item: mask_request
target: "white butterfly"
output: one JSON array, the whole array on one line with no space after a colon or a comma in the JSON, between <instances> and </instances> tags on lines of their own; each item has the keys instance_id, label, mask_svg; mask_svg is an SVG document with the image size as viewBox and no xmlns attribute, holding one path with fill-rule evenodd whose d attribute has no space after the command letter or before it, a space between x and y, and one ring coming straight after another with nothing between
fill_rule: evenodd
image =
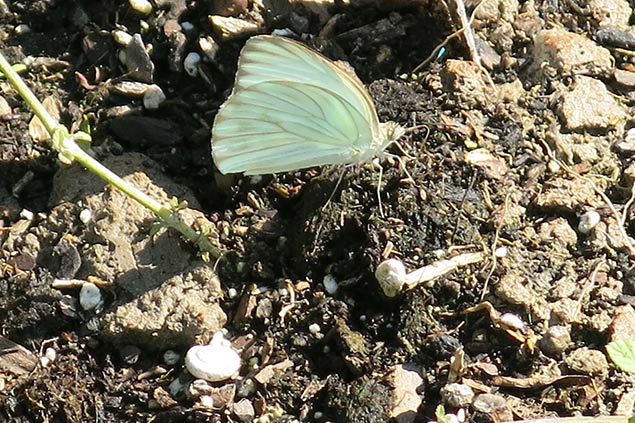
<instances>
[{"instance_id":1,"label":"white butterfly","mask_svg":"<svg viewBox=\"0 0 635 423\"><path fill-rule=\"evenodd\" d=\"M212 130L212 155L218 169L222 174L243 172L248 175L277 173L321 165L358 163L382 155L384 150L404 134L406 130L394 122L380 123L372 100L359 79L323 56L295 41L280 36L263 35L249 38L240 55L235 83L232 93L217 113Z\"/></svg>"}]
</instances>

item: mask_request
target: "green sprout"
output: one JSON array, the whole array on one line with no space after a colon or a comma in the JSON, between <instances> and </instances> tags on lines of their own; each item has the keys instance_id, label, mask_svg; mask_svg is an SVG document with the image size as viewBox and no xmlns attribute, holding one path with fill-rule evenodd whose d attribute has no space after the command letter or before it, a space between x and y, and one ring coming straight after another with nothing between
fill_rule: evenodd
<instances>
[{"instance_id":1,"label":"green sprout","mask_svg":"<svg viewBox=\"0 0 635 423\"><path fill-rule=\"evenodd\" d=\"M160 224L165 227L174 229L179 232L188 240L194 243L199 250L203 260L208 261L212 258L219 258L222 254L222 250L213 244L204 231L199 232L187 224L179 217L178 212L188 205L173 199L169 205L162 204L118 176L89 155L81 146L90 146L91 137L87 125L83 124L81 131L71 134L68 129L53 118L1 53L0 54L0 71L40 120L50 136L53 149L57 151L59 160L65 164L77 162L94 173L155 214Z\"/></svg>"}]
</instances>

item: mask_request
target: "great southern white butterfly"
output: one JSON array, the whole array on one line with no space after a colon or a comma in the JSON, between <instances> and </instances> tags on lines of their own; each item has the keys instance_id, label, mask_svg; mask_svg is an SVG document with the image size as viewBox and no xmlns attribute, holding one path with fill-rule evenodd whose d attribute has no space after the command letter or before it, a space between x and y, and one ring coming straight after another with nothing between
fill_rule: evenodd
<instances>
[{"instance_id":1,"label":"great southern white butterfly","mask_svg":"<svg viewBox=\"0 0 635 423\"><path fill-rule=\"evenodd\" d=\"M249 39L241 52L233 91L217 113L212 130L212 155L218 169L222 174L243 172L247 175L270 174L329 164L345 164L363 162L382 155L385 149L405 133L405 129L394 122L380 123L373 101L361 82L352 72L348 72L325 57L300 43L280 36L260 35Z\"/></svg>"}]
</instances>

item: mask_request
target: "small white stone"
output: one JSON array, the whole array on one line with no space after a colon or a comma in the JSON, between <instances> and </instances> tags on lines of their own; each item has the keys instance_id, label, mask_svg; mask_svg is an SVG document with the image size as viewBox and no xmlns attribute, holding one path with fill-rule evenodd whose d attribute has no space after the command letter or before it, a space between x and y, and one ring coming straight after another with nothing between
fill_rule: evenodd
<instances>
[{"instance_id":1,"label":"small white stone","mask_svg":"<svg viewBox=\"0 0 635 423\"><path fill-rule=\"evenodd\" d=\"M494 252L495 257L500 258L506 257L508 254L508 248L504 246L503 246L496 248L496 250Z\"/></svg>"},{"instance_id":2,"label":"small white stone","mask_svg":"<svg viewBox=\"0 0 635 423\"><path fill-rule=\"evenodd\" d=\"M223 337L222 332L217 332L213 338L209 345L199 345L191 347L185 356L185 365L187 369L194 377L206 380L212 382L228 379L234 375L239 371L241 364L241 359L237 352L231 347L231 343Z\"/></svg>"},{"instance_id":3,"label":"small white stone","mask_svg":"<svg viewBox=\"0 0 635 423\"><path fill-rule=\"evenodd\" d=\"M142 14L146 15L150 13L151 13L153 8L151 3L147 0L129 0L130 7L134 10Z\"/></svg>"},{"instance_id":4,"label":"small white stone","mask_svg":"<svg viewBox=\"0 0 635 423\"><path fill-rule=\"evenodd\" d=\"M328 274L324 276L323 280L323 284L325 289L328 294L332 295L336 293L338 289L338 284L336 280L333 275L329 274Z\"/></svg>"},{"instance_id":5,"label":"small white stone","mask_svg":"<svg viewBox=\"0 0 635 423\"><path fill-rule=\"evenodd\" d=\"M119 45L123 47L127 46L130 42L132 39L132 35L124 31L120 30L114 30L111 34L113 38L114 41Z\"/></svg>"},{"instance_id":6,"label":"small white stone","mask_svg":"<svg viewBox=\"0 0 635 423\"><path fill-rule=\"evenodd\" d=\"M387 297L394 297L402 290L406 280L406 271L402 261L395 259L388 259L379 264L375 272L375 276L382 290Z\"/></svg>"},{"instance_id":7,"label":"small white stone","mask_svg":"<svg viewBox=\"0 0 635 423\"><path fill-rule=\"evenodd\" d=\"M190 52L185 58L183 64L184 69L187 74L194 77L198 74L198 66L202 57L196 52Z\"/></svg>"},{"instance_id":8,"label":"small white stone","mask_svg":"<svg viewBox=\"0 0 635 423\"><path fill-rule=\"evenodd\" d=\"M550 172L555 174L560 172L561 168L560 164L556 161L552 160L550 160L547 166Z\"/></svg>"},{"instance_id":9,"label":"small white stone","mask_svg":"<svg viewBox=\"0 0 635 423\"><path fill-rule=\"evenodd\" d=\"M20 35L28 33L32 32L31 31L31 29L29 25L25 24L18 24L14 29L15 34Z\"/></svg>"},{"instance_id":10,"label":"small white stone","mask_svg":"<svg viewBox=\"0 0 635 423\"><path fill-rule=\"evenodd\" d=\"M194 29L194 25L190 22L186 21L180 23L181 28L186 32L191 31Z\"/></svg>"},{"instance_id":11,"label":"small white stone","mask_svg":"<svg viewBox=\"0 0 635 423\"><path fill-rule=\"evenodd\" d=\"M40 357L40 363L42 367L46 367L51 363L55 361L56 357L56 350L50 347L45 350L45 351L44 355Z\"/></svg>"},{"instance_id":12,"label":"small white stone","mask_svg":"<svg viewBox=\"0 0 635 423\"><path fill-rule=\"evenodd\" d=\"M79 301L82 308L87 311L94 309L101 304L103 300L102 295L100 289L94 284L89 282L83 284L79 294Z\"/></svg>"},{"instance_id":13,"label":"small white stone","mask_svg":"<svg viewBox=\"0 0 635 423\"><path fill-rule=\"evenodd\" d=\"M34 213L31 211L27 209L22 209L20 213L20 217L27 220L32 220L34 217Z\"/></svg>"},{"instance_id":14,"label":"small white stone","mask_svg":"<svg viewBox=\"0 0 635 423\"><path fill-rule=\"evenodd\" d=\"M85 224L86 224L91 220L92 216L92 211L89 209L84 209L80 212L79 217L80 221Z\"/></svg>"},{"instance_id":15,"label":"small white stone","mask_svg":"<svg viewBox=\"0 0 635 423\"><path fill-rule=\"evenodd\" d=\"M163 360L166 365L170 365L170 366L175 364L179 361L180 357L180 354L172 350L166 350L163 355Z\"/></svg>"},{"instance_id":16,"label":"small white stone","mask_svg":"<svg viewBox=\"0 0 635 423\"><path fill-rule=\"evenodd\" d=\"M599 213L594 210L590 210L583 214L580 218L578 226L578 230L580 233L587 234L591 232L597 225L601 221L601 217Z\"/></svg>"},{"instance_id":17,"label":"small white stone","mask_svg":"<svg viewBox=\"0 0 635 423\"><path fill-rule=\"evenodd\" d=\"M155 110L159 108L162 103L166 100L166 96L160 86L153 84L148 86L143 96L143 104L146 109L151 110Z\"/></svg>"},{"instance_id":18,"label":"small white stone","mask_svg":"<svg viewBox=\"0 0 635 423\"><path fill-rule=\"evenodd\" d=\"M310 333L315 334L320 333L321 329L320 325L316 323L314 323L309 325L308 329Z\"/></svg>"},{"instance_id":19,"label":"small white stone","mask_svg":"<svg viewBox=\"0 0 635 423\"><path fill-rule=\"evenodd\" d=\"M236 298L238 294L238 291L234 288L230 288L227 290L227 294L230 299Z\"/></svg>"},{"instance_id":20,"label":"small white stone","mask_svg":"<svg viewBox=\"0 0 635 423\"><path fill-rule=\"evenodd\" d=\"M202 37L198 39L198 44L201 51L209 61L214 61L218 52L220 48L218 44L212 37L208 36L206 37Z\"/></svg>"}]
</instances>

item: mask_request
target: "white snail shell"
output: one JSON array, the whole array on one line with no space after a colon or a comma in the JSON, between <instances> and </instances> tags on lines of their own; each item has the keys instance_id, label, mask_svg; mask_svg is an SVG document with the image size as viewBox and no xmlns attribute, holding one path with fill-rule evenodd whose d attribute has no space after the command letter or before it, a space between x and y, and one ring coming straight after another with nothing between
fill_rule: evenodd
<instances>
[{"instance_id":1,"label":"white snail shell","mask_svg":"<svg viewBox=\"0 0 635 423\"><path fill-rule=\"evenodd\" d=\"M222 332L217 332L213 338L209 345L199 345L191 347L188 351L185 358L185 365L187 369L194 377L206 380L212 382L221 381L229 378L236 374L240 368L241 364L241 360L239 354L231 347L231 343L223 337Z\"/></svg>"},{"instance_id":2,"label":"white snail shell","mask_svg":"<svg viewBox=\"0 0 635 423\"><path fill-rule=\"evenodd\" d=\"M386 297L394 297L402 290L406 280L406 271L402 262L396 259L389 259L380 263L377 267L375 272L375 276Z\"/></svg>"}]
</instances>

